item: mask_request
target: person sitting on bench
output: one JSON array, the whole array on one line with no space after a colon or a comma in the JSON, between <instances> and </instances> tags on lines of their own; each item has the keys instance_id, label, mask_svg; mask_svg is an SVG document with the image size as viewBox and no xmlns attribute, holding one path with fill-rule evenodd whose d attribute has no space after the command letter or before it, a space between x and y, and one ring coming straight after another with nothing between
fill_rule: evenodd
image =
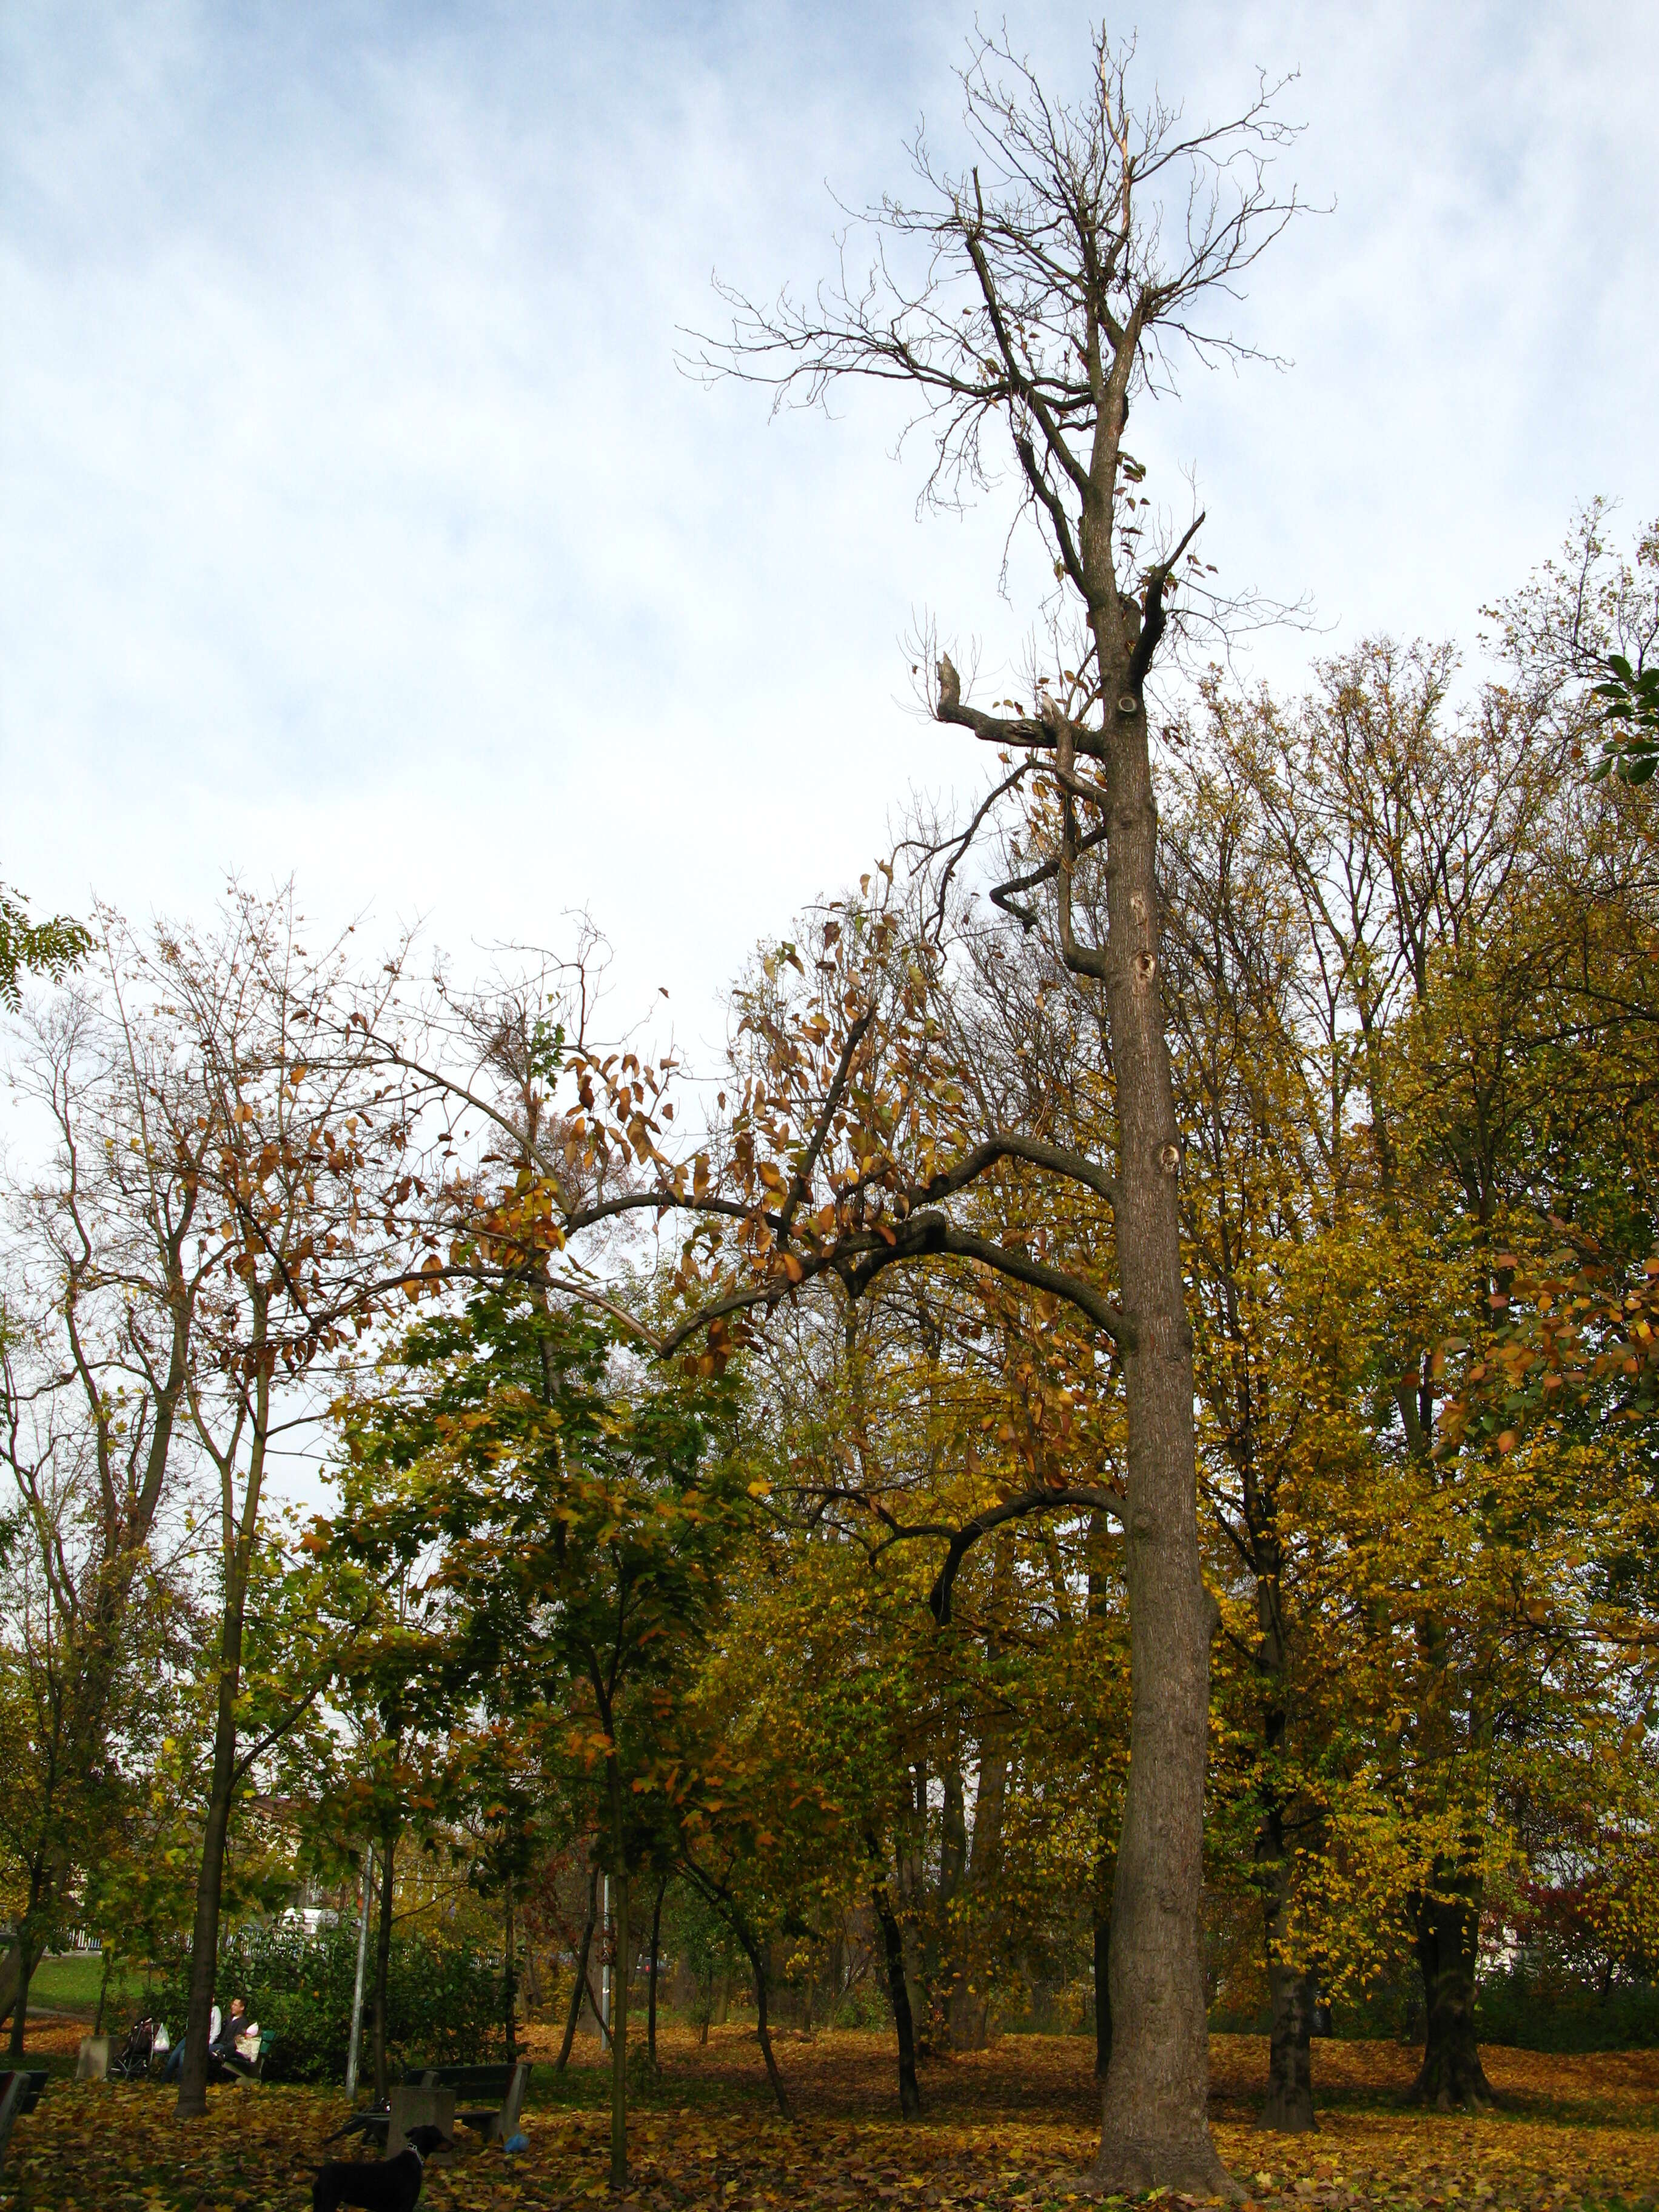
<instances>
[{"instance_id":1,"label":"person sitting on bench","mask_svg":"<svg viewBox=\"0 0 1659 2212\"><path fill-rule=\"evenodd\" d=\"M182 2033L178 2042L171 2047L162 2074L163 2081L179 2081L182 2076L186 2037ZM211 2007L210 2024L210 2052L221 2037L221 2009L216 2003Z\"/></svg>"},{"instance_id":2,"label":"person sitting on bench","mask_svg":"<svg viewBox=\"0 0 1659 2212\"><path fill-rule=\"evenodd\" d=\"M258 2024L248 2015L244 2000L240 1996L232 1999L230 2013L219 2038L210 2045L210 2057L234 2068L240 2065L252 2066L258 2060L261 2042L261 2033Z\"/></svg>"}]
</instances>

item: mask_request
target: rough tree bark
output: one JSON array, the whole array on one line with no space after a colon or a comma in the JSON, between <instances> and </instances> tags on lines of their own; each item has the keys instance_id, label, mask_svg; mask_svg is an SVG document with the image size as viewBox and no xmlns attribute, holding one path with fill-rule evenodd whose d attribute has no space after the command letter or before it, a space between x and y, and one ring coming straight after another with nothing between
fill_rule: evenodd
<instances>
[{"instance_id":1,"label":"rough tree bark","mask_svg":"<svg viewBox=\"0 0 1659 2212\"><path fill-rule=\"evenodd\" d=\"M1411 2093L1412 2101L1446 2110L1459 2107L1477 2112L1498 2101L1485 2075L1480 2054L1475 2021L1475 1979L1482 1897L1479 1881L1454 1869L1445 1869L1443 1887L1413 1899L1417 1958L1423 1981L1425 2008L1425 2043L1423 2063Z\"/></svg>"},{"instance_id":2,"label":"rough tree bark","mask_svg":"<svg viewBox=\"0 0 1659 2212\"><path fill-rule=\"evenodd\" d=\"M1208 2194L1229 2185L1207 2130L1207 2026L1201 1945L1203 1798L1207 1745L1209 1648L1217 1612L1202 1579L1198 1541L1192 1335L1186 1316L1177 1202L1180 1151L1158 970L1156 817L1137 643L1116 606L1091 597L1090 611L1105 694L1115 699L1117 730L1105 757L1109 939L1097 965L1103 987L1119 1126L1117 1237L1126 1336L1122 1349L1127 1415L1126 1552L1131 1640L1131 1761L1114 1881L1109 1984L1115 2036L1103 2095L1103 2144L1091 2178L1103 2191L1164 2186ZM1115 473L1121 400L1106 469Z\"/></svg>"},{"instance_id":3,"label":"rough tree bark","mask_svg":"<svg viewBox=\"0 0 1659 2212\"><path fill-rule=\"evenodd\" d=\"M1282 1807L1275 1804L1269 1808L1258 1840L1257 1862L1264 1875L1264 1911L1271 2017L1268 2090L1256 2123L1262 2129L1290 2133L1303 2133L1316 2128L1311 2068L1311 2036L1316 1992L1316 1978L1304 1966L1287 1962L1283 1951L1291 1896L1291 1856L1285 1842Z\"/></svg>"}]
</instances>

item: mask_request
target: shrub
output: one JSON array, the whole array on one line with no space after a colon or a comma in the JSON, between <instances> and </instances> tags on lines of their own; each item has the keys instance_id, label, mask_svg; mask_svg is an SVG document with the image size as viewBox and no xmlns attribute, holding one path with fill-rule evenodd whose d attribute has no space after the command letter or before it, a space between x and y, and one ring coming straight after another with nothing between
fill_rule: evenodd
<instances>
[{"instance_id":1,"label":"shrub","mask_svg":"<svg viewBox=\"0 0 1659 2212\"><path fill-rule=\"evenodd\" d=\"M271 2045L267 2079L318 2083L343 2078L357 1951L356 1929L338 1927L308 1936L299 1930L253 1925L236 1930L221 1945L217 1990L222 2006L240 1994ZM500 1961L411 1930L392 1935L388 1986L388 2063L397 2069L424 2059L437 2063L478 2063L506 2055ZM182 1951L161 1965L152 2005L177 2039L186 2014L189 1955ZM371 2049L372 2020L366 2017L363 2056Z\"/></svg>"},{"instance_id":2,"label":"shrub","mask_svg":"<svg viewBox=\"0 0 1659 2212\"><path fill-rule=\"evenodd\" d=\"M1605 1991L1575 1977L1527 1971L1524 1966L1481 1977L1477 1993L1477 2023L1481 2039L1551 2052L1582 2052L1650 2047L1659 2043L1659 1985L1649 1981L1615 1983Z\"/></svg>"}]
</instances>

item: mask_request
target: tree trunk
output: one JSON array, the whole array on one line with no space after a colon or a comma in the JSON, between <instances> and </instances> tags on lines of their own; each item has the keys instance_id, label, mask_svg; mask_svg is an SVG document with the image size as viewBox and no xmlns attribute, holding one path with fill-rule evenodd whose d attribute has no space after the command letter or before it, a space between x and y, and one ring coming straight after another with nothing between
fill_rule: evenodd
<instances>
[{"instance_id":1,"label":"tree trunk","mask_svg":"<svg viewBox=\"0 0 1659 2212\"><path fill-rule=\"evenodd\" d=\"M1317 2129L1311 2076L1310 2037L1316 1994L1316 1977L1303 1969L1270 1959L1267 1969L1271 2009L1271 2024L1267 2095L1255 2121L1259 2129L1296 2134Z\"/></svg>"},{"instance_id":2,"label":"tree trunk","mask_svg":"<svg viewBox=\"0 0 1659 2212\"><path fill-rule=\"evenodd\" d=\"M389 1986L389 1961L393 1915L396 1833L389 1827L384 1831L379 1849L380 1863L380 1905L376 1934L374 2054L375 2103L386 2105L390 2087L387 2041Z\"/></svg>"},{"instance_id":3,"label":"tree trunk","mask_svg":"<svg viewBox=\"0 0 1659 2212\"><path fill-rule=\"evenodd\" d=\"M660 1919L668 1877L665 1875L660 1878L653 1905L651 1929L647 1994L647 2057L652 2069L656 2067L656 2045Z\"/></svg>"},{"instance_id":4,"label":"tree trunk","mask_svg":"<svg viewBox=\"0 0 1659 2212\"><path fill-rule=\"evenodd\" d=\"M902 2117L907 2120L919 2117L921 2109L913 2017L906 1975L902 1929L894 1913L884 1881L872 1883L872 1903L882 1935L889 1991L895 2019L897 2044L899 2090ZM872 1859L880 1857L874 1837L866 1839Z\"/></svg>"},{"instance_id":5,"label":"tree trunk","mask_svg":"<svg viewBox=\"0 0 1659 2212\"><path fill-rule=\"evenodd\" d=\"M590 1954L598 1914L599 1872L596 1867L590 1873L588 1905L575 1966L574 1979L563 2038L556 2064L556 2071L562 2071L567 2068L579 2021L580 2010L587 1991Z\"/></svg>"},{"instance_id":6,"label":"tree trunk","mask_svg":"<svg viewBox=\"0 0 1659 2212\"><path fill-rule=\"evenodd\" d=\"M768 2002L768 1978L763 1946L754 1941L740 1925L737 1931L751 1963L757 2018L757 2033L769 2081L781 2117L788 2121L794 2117L775 2060L769 2033Z\"/></svg>"},{"instance_id":7,"label":"tree trunk","mask_svg":"<svg viewBox=\"0 0 1659 2212\"><path fill-rule=\"evenodd\" d=\"M1267 1967L1272 2009L1267 2095L1256 2120L1259 2128L1296 2134L1316 2128L1312 2086L1310 2040L1316 1993L1316 1977L1304 1966L1287 1962L1283 1954L1291 1898L1292 1860L1285 1839L1283 1807L1275 1802L1269 1805L1257 1844L1257 1863L1265 1873L1264 1906Z\"/></svg>"},{"instance_id":8,"label":"tree trunk","mask_svg":"<svg viewBox=\"0 0 1659 2212\"><path fill-rule=\"evenodd\" d=\"M31 1976L26 1970L14 1980L13 2011L9 2043L9 2057L14 2071L21 2067L24 2059L28 1987Z\"/></svg>"},{"instance_id":9,"label":"tree trunk","mask_svg":"<svg viewBox=\"0 0 1659 2212\"><path fill-rule=\"evenodd\" d=\"M222 1555L225 1576L211 1782L193 1929L185 2051L176 2112L180 2118L205 2113L210 2025L216 1972L216 1952L225 1850L238 1772L236 1711L248 1587L262 1492L264 1463L270 1431L270 1372L264 1358L268 1294L255 1290L253 1334L256 1360L249 1468L240 1519L234 1507L234 1468L242 1422L240 1413L228 1450L222 1453L204 1426L198 1430L216 1461L222 1486Z\"/></svg>"},{"instance_id":10,"label":"tree trunk","mask_svg":"<svg viewBox=\"0 0 1659 2212\"><path fill-rule=\"evenodd\" d=\"M359 1923L344 2087L348 2100L355 2100L358 2079L369 1913L372 1889L373 1850L367 1852L360 1885Z\"/></svg>"},{"instance_id":11,"label":"tree trunk","mask_svg":"<svg viewBox=\"0 0 1659 2212\"><path fill-rule=\"evenodd\" d=\"M1411 2101L1447 2111L1456 2106L1476 2112L1498 2101L1484 2074L1475 2027L1475 1983L1481 1900L1480 1884L1455 1875L1440 1893L1415 1899L1416 1948L1424 1988L1426 2016L1425 2055L1421 2069L1411 2093Z\"/></svg>"},{"instance_id":12,"label":"tree trunk","mask_svg":"<svg viewBox=\"0 0 1659 2212\"><path fill-rule=\"evenodd\" d=\"M625 1863L620 1860L612 1881L615 1935L611 1990L611 2075L610 2187L617 2193L627 2187L627 2023L630 1955L629 1879Z\"/></svg>"},{"instance_id":13,"label":"tree trunk","mask_svg":"<svg viewBox=\"0 0 1659 2212\"><path fill-rule=\"evenodd\" d=\"M954 1729L941 1762L943 1787L939 1874L934 1912L929 1917L933 1926L943 1932L944 1958L934 1946L926 1970L926 1980L941 2018L929 2027L941 2029L946 2049L963 2047L957 2039L969 2032L969 1995L967 1964L963 1954L963 1924L951 1907L962 1889L968 1873L968 1832L961 1746Z\"/></svg>"},{"instance_id":14,"label":"tree trunk","mask_svg":"<svg viewBox=\"0 0 1659 2212\"><path fill-rule=\"evenodd\" d=\"M176 2109L178 2118L198 2117L205 2112L210 2029L216 1974L216 1952L224 1856L234 1789L234 1689L225 1668L222 1668L218 1718L216 1724L213 1770L193 1922L185 2054Z\"/></svg>"},{"instance_id":15,"label":"tree trunk","mask_svg":"<svg viewBox=\"0 0 1659 2212\"><path fill-rule=\"evenodd\" d=\"M977 1896L994 1894L1001 1862L1003 1826L1008 1774L1007 1727L999 1719L983 1728L978 1741L978 1772L970 1854L965 1871L969 1887ZM988 2003L985 1990L988 1942L994 1946L998 1939L976 1916L966 1923L975 1930L965 1959L958 1955L948 2008L951 2045L957 2051L985 2049L988 2038ZM1000 1616L1006 1565L1012 1546L1002 1541L994 1552L993 1602Z\"/></svg>"},{"instance_id":16,"label":"tree trunk","mask_svg":"<svg viewBox=\"0 0 1659 2212\"><path fill-rule=\"evenodd\" d=\"M19 1993L20 1971L23 1952L23 1938L20 1930L9 1937L3 1954L0 1954L0 2021L4 2021L12 2016ZM23 1993L26 2004L27 1992L26 1987Z\"/></svg>"},{"instance_id":17,"label":"tree trunk","mask_svg":"<svg viewBox=\"0 0 1659 2212\"><path fill-rule=\"evenodd\" d=\"M199 2116L205 2112L210 2033L217 1967L217 1942L226 1844L236 1783L236 1711L248 1572L245 1547L228 1544L211 1778L193 1924L185 2053L176 2109L179 2118ZM250 1511L257 1516L258 1472L250 1474Z\"/></svg>"},{"instance_id":18,"label":"tree trunk","mask_svg":"<svg viewBox=\"0 0 1659 2212\"><path fill-rule=\"evenodd\" d=\"M1103 2085L1109 2068L1113 2038L1110 1983L1110 1932L1115 1858L1103 1784L1110 1757L1103 1745L1101 1764L1096 1774L1096 1838L1091 1888L1093 1978L1096 2032L1096 2079ZM1097 1510L1091 1513L1087 1534L1088 1617L1094 1622L1108 1617L1112 1581L1103 1553L1111 1532L1106 1516Z\"/></svg>"},{"instance_id":19,"label":"tree trunk","mask_svg":"<svg viewBox=\"0 0 1659 2212\"><path fill-rule=\"evenodd\" d=\"M21 2067L24 2057L29 1985L45 1948L48 1901L53 1887L52 1869L45 1856L38 1852L30 1867L27 1903L17 1923L6 1960L10 1971L9 2002L12 2020L9 2054L15 2069Z\"/></svg>"},{"instance_id":20,"label":"tree trunk","mask_svg":"<svg viewBox=\"0 0 1659 2212\"><path fill-rule=\"evenodd\" d=\"M1115 1233L1123 1313L1127 1469L1125 1547L1131 1639L1131 1757L1114 1885L1109 1966L1113 2044L1103 2101L1103 2145L1088 2181L1103 2193L1162 2187L1195 2195L1238 2192L1214 2150L1207 2126L1207 2026L1201 1939L1203 1816L1209 1708L1209 1650L1217 1609L1202 1581L1198 1536L1192 1334L1186 1314L1179 1216L1180 1150L1160 986L1157 828L1145 709L1113 581L1090 605L1108 708L1120 718L1106 751L1108 939L1097 970L1103 977L1118 1127ZM1085 559L1109 543L1109 514L1085 506ZM1069 883L1061 904L1064 937L1071 938Z\"/></svg>"},{"instance_id":21,"label":"tree trunk","mask_svg":"<svg viewBox=\"0 0 1659 2212\"><path fill-rule=\"evenodd\" d=\"M503 2002L504 2028L508 2064L515 2063L517 2056L516 2007L518 1992L515 1960L516 1945L514 1890L510 1875L505 1883Z\"/></svg>"},{"instance_id":22,"label":"tree trunk","mask_svg":"<svg viewBox=\"0 0 1659 2212\"><path fill-rule=\"evenodd\" d=\"M927 1918L927 1831L929 1771L926 1759L918 1759L905 1768L902 1809L895 1836L896 1887L900 1906L907 1914L911 1939L904 1944L908 2005L917 2054L931 2055L930 2032L933 2001L927 1948L916 1940L915 1929Z\"/></svg>"},{"instance_id":23,"label":"tree trunk","mask_svg":"<svg viewBox=\"0 0 1659 2212\"><path fill-rule=\"evenodd\" d=\"M1108 2075L1112 2048L1112 2021L1109 1970L1111 1894L1109 1886L1103 1889L1097 1881L1093 1899L1092 1923L1096 2037L1096 2078L1103 2083Z\"/></svg>"},{"instance_id":24,"label":"tree trunk","mask_svg":"<svg viewBox=\"0 0 1659 2212\"><path fill-rule=\"evenodd\" d=\"M28 1940L26 1923L14 1940L13 1954L12 2017L8 2054L15 2069L21 2067L24 2058L28 1990L41 1952Z\"/></svg>"},{"instance_id":25,"label":"tree trunk","mask_svg":"<svg viewBox=\"0 0 1659 2212\"><path fill-rule=\"evenodd\" d=\"M98 2002L92 2033L95 2036L101 2033L108 1989L114 1955L112 1946L106 1940L103 1945L103 1961Z\"/></svg>"}]
</instances>

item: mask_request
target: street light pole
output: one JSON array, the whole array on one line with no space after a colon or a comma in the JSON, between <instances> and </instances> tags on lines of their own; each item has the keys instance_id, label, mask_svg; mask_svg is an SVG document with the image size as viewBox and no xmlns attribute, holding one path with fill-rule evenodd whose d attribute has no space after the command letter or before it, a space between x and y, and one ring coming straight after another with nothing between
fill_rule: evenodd
<instances>
[{"instance_id":1,"label":"street light pole","mask_svg":"<svg viewBox=\"0 0 1659 2212\"><path fill-rule=\"evenodd\" d=\"M604 1878L603 1892L602 1944L601 1952L600 2023L606 2043L611 2039L611 2021L612 2008L611 1988L611 1966L610 1961L611 1898L611 1880L608 1875Z\"/></svg>"}]
</instances>

